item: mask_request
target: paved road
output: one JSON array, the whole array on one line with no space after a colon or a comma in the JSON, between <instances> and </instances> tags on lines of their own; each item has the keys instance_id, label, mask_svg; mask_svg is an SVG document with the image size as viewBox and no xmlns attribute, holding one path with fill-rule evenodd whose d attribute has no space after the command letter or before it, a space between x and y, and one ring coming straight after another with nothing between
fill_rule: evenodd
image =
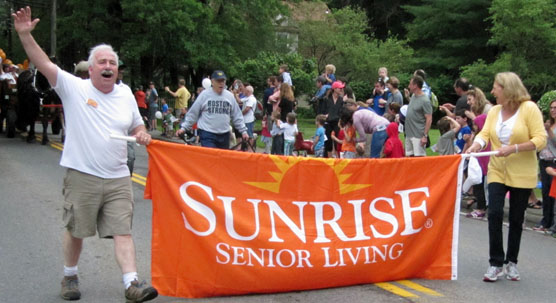
<instances>
[{"instance_id":1,"label":"paved road","mask_svg":"<svg viewBox=\"0 0 556 303\"><path fill-rule=\"evenodd\" d=\"M59 144L43 146L39 144L28 144L20 139L8 139L0 135L0 302L64 302L58 297L59 285L62 273L61 240L63 229L61 224L62 204L61 186L64 170L58 164L60 156ZM412 280L416 285L400 282L394 282L383 285L375 284L310 291L203 299L190 299L159 297L154 302L387 302L553 302L553 287L556 277L552 263L556 245L556 239L528 230L524 232L519 267L522 273L522 282L501 281L492 284L482 282L481 278L487 266L488 245L487 222L461 217L459 251L459 277L457 281ZM113 256L113 243L109 240L101 240L94 238L87 238L79 266L82 296L81 302L123 302L123 290L120 273ZM142 199L143 186L134 182L135 208L133 231L137 249L139 273L141 277L150 280L151 201ZM138 146L135 173L146 177L148 163L145 149Z\"/></svg>"}]
</instances>

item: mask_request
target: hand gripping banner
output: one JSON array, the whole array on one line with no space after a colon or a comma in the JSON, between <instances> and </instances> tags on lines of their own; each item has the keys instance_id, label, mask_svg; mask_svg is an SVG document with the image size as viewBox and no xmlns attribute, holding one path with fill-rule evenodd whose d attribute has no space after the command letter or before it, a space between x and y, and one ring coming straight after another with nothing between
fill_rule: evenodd
<instances>
[{"instance_id":1,"label":"hand gripping banner","mask_svg":"<svg viewBox=\"0 0 556 303\"><path fill-rule=\"evenodd\" d=\"M148 146L149 168L145 197L153 200L152 263L152 284L164 295L190 298L253 293L267 293L324 288L414 278L437 279L457 279L457 246L459 215L460 155L450 156L394 159L324 159L276 156L205 148L155 141Z\"/></svg>"}]
</instances>

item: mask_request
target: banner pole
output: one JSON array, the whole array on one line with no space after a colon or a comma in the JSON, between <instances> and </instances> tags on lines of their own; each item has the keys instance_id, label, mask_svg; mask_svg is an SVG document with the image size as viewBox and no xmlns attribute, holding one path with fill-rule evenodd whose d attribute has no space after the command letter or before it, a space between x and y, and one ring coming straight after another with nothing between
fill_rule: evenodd
<instances>
[{"instance_id":1,"label":"banner pole","mask_svg":"<svg viewBox=\"0 0 556 303\"><path fill-rule=\"evenodd\" d=\"M131 136L125 136L113 134L111 134L108 136L112 139L122 140L130 142L136 142L136 138Z\"/></svg>"},{"instance_id":2,"label":"banner pole","mask_svg":"<svg viewBox=\"0 0 556 303\"><path fill-rule=\"evenodd\" d=\"M465 154L461 154L461 155L463 158L476 157L481 157L494 155L498 154L498 151L489 151L487 152L481 152Z\"/></svg>"}]
</instances>

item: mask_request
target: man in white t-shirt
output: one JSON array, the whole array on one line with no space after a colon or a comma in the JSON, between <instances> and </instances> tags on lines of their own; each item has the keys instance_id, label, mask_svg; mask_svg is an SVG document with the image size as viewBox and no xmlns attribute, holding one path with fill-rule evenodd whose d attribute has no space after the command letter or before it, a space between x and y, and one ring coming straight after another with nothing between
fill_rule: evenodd
<instances>
[{"instance_id":1,"label":"man in white t-shirt","mask_svg":"<svg viewBox=\"0 0 556 303\"><path fill-rule=\"evenodd\" d=\"M252 86L248 85L250 86L245 87L244 91L245 95L241 100L242 104L243 104L242 111L243 116L245 125L247 128L247 132L250 138L253 138L253 130L255 122L255 116L254 112L257 105L256 97L253 94L254 90Z\"/></svg>"},{"instance_id":2,"label":"man in white t-shirt","mask_svg":"<svg viewBox=\"0 0 556 303\"><path fill-rule=\"evenodd\" d=\"M134 136L139 144L149 145L151 138L144 126L131 90L126 86L115 85L118 73L118 57L110 45L98 45L91 50L89 58L89 70L90 79L84 80L62 70L52 62L36 42L31 34L39 20L32 20L30 7L26 7L13 14L15 28L29 59L46 78L62 99L66 121L67 134L60 164L67 168L63 191L65 196L63 220L66 227L63 241L64 263L64 277L62 281L61 297L66 300L78 300L81 295L78 286L78 271L77 264L82 250L83 238L96 235L97 230L100 238L114 238L115 256L123 275L126 300L130 302L143 302L155 298L158 293L154 288L144 282L138 283L134 245L131 233L131 227L133 211L133 199L129 170L127 166L127 150L125 141L109 139L110 134Z\"/></svg>"}]
</instances>

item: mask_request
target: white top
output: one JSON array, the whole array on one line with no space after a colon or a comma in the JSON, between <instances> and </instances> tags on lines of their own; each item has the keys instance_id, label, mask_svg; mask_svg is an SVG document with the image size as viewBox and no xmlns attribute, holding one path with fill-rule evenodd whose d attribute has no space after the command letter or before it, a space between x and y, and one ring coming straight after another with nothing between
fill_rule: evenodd
<instances>
[{"instance_id":1,"label":"white top","mask_svg":"<svg viewBox=\"0 0 556 303\"><path fill-rule=\"evenodd\" d=\"M281 123L280 128L283 129L284 133L284 140L293 141L295 141L295 137L298 131L297 124Z\"/></svg>"},{"instance_id":2,"label":"white top","mask_svg":"<svg viewBox=\"0 0 556 303\"><path fill-rule=\"evenodd\" d=\"M290 73L288 72L283 72L282 75L283 79L283 83L286 83L290 85L290 86L294 86L293 85Z\"/></svg>"},{"instance_id":3,"label":"white top","mask_svg":"<svg viewBox=\"0 0 556 303\"><path fill-rule=\"evenodd\" d=\"M502 111L500 111L498 119L496 125L496 133L502 145L508 145L510 141L511 133L512 135L512 130L514 126L517 119L517 116L519 112L519 108L514 115L505 121L502 121Z\"/></svg>"},{"instance_id":4,"label":"white top","mask_svg":"<svg viewBox=\"0 0 556 303\"><path fill-rule=\"evenodd\" d=\"M275 120L272 124L271 132L271 136L275 136L278 135L283 134L284 131L282 130L277 124ZM281 125L286 123L280 121Z\"/></svg>"},{"instance_id":5,"label":"white top","mask_svg":"<svg viewBox=\"0 0 556 303\"><path fill-rule=\"evenodd\" d=\"M121 140L109 139L110 134L122 135L126 136L134 129L143 124L135 99L128 86L114 85L112 92L105 94L94 87L90 79L84 80L74 76L58 68L57 79L57 84L54 88L62 100L65 115L66 127L66 139L63 150L60 165L102 178L117 178L129 176L130 172L126 164L127 160L127 143Z\"/></svg>"},{"instance_id":6,"label":"white top","mask_svg":"<svg viewBox=\"0 0 556 303\"><path fill-rule=\"evenodd\" d=\"M502 115L502 111L500 111L496 124L496 132L497 136L502 144L504 146L509 144L512 133L513 128L515 124L519 113L519 108L514 115L505 121L503 121ZM483 149L487 143L481 139L477 137L474 141L480 144Z\"/></svg>"},{"instance_id":7,"label":"white top","mask_svg":"<svg viewBox=\"0 0 556 303\"><path fill-rule=\"evenodd\" d=\"M252 108L248 112L244 114L243 113L244 123L250 123L255 121L255 117L254 112L257 103L256 99L254 95L250 95L249 97L245 97L241 99L243 106L242 110L243 110L248 107Z\"/></svg>"}]
</instances>

